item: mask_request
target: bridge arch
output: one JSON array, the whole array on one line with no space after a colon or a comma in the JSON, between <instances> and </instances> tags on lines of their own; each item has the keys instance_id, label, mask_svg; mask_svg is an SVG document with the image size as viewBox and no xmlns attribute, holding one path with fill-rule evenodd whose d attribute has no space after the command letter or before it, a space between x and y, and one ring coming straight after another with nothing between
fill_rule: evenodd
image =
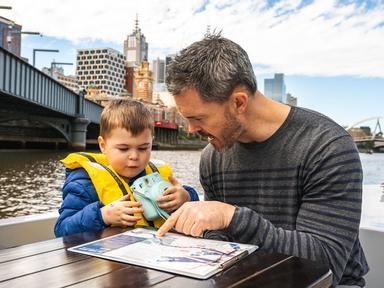
<instances>
[{"instance_id":1,"label":"bridge arch","mask_svg":"<svg viewBox=\"0 0 384 288\"><path fill-rule=\"evenodd\" d=\"M72 131L71 122L66 119L62 119L54 118L39 116L35 116L24 114L16 113L12 115L8 115L0 118L0 123L3 123L15 121L22 121L24 120L30 122L36 122L44 125L50 127L56 131L60 133L60 134L65 140L68 144L71 144L71 135Z\"/></svg>"},{"instance_id":2,"label":"bridge arch","mask_svg":"<svg viewBox=\"0 0 384 288\"><path fill-rule=\"evenodd\" d=\"M371 117L361 120L346 128L347 131L351 133L351 130L357 126L363 123L365 123L374 120L376 121L375 128L371 132L371 136L366 138L366 140L370 139L371 140L375 140L377 137L382 138L383 133L381 123L380 125L380 120L383 120L384 118L384 117L380 116L375 116L377 117Z\"/></svg>"},{"instance_id":3,"label":"bridge arch","mask_svg":"<svg viewBox=\"0 0 384 288\"><path fill-rule=\"evenodd\" d=\"M347 131L355 127L360 124L374 120L380 121L380 120L384 119L384 116L374 116L376 117L371 117L360 120L357 122L351 125L346 128Z\"/></svg>"}]
</instances>

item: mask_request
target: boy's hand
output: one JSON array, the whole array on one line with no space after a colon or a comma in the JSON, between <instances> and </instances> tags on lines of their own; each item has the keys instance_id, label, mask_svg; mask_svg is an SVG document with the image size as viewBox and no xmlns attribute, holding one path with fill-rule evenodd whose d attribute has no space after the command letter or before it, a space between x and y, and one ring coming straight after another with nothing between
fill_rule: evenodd
<instances>
[{"instance_id":1,"label":"boy's hand","mask_svg":"<svg viewBox=\"0 0 384 288\"><path fill-rule=\"evenodd\" d=\"M186 202L191 200L189 194L182 186L177 180L175 177L171 176L170 175L168 179L173 186L169 188L163 192L163 196L159 197L157 200L159 207L165 210L170 213L176 210L183 204Z\"/></svg>"},{"instance_id":2,"label":"boy's hand","mask_svg":"<svg viewBox=\"0 0 384 288\"><path fill-rule=\"evenodd\" d=\"M123 226L132 226L136 224L141 218L140 216L133 216L134 213L143 213L143 209L140 204L142 203L129 201L129 195L125 195L119 199L101 208L101 212L103 220L106 225L110 225L115 224Z\"/></svg>"}]
</instances>

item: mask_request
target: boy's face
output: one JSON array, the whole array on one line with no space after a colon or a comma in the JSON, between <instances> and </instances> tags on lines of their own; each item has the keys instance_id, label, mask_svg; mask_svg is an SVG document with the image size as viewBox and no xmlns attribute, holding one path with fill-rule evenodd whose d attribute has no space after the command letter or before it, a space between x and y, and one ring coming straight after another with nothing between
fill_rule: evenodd
<instances>
[{"instance_id":1,"label":"boy's face","mask_svg":"<svg viewBox=\"0 0 384 288\"><path fill-rule=\"evenodd\" d=\"M116 172L121 176L129 179L137 175L144 170L150 158L152 143L152 134L150 129L146 129L138 135L132 136L131 132L123 128L114 128L106 138L99 136L98 140L100 149L106 156L109 163Z\"/></svg>"}]
</instances>

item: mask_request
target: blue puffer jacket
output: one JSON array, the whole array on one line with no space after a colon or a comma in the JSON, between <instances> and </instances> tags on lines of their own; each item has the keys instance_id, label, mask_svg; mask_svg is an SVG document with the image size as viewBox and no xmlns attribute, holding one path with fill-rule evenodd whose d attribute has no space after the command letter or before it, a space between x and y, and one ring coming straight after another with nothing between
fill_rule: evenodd
<instances>
[{"instance_id":1,"label":"blue puffer jacket","mask_svg":"<svg viewBox=\"0 0 384 288\"><path fill-rule=\"evenodd\" d=\"M63 188L63 201L59 211L60 215L56 222L54 229L55 236L59 237L86 231L98 231L107 227L102 218L100 209L104 206L99 200L96 190L87 173L83 168L72 170L66 168L66 179ZM198 195L194 188L186 185L182 185L188 192L192 201L199 201ZM130 185L138 178L145 175L145 171L143 171L128 183Z\"/></svg>"}]
</instances>

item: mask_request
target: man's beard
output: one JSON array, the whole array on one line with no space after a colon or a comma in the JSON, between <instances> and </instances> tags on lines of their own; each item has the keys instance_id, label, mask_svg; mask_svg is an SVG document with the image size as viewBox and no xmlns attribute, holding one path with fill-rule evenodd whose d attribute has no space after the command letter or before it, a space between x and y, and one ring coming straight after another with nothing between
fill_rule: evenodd
<instances>
[{"instance_id":1,"label":"man's beard","mask_svg":"<svg viewBox=\"0 0 384 288\"><path fill-rule=\"evenodd\" d=\"M221 132L222 133L219 137L215 137L211 143L218 152L223 152L231 148L237 141L240 136L244 131L243 125L234 117L232 115L227 109L224 115L224 123ZM200 134L204 136L209 136L208 134L202 131Z\"/></svg>"}]
</instances>

